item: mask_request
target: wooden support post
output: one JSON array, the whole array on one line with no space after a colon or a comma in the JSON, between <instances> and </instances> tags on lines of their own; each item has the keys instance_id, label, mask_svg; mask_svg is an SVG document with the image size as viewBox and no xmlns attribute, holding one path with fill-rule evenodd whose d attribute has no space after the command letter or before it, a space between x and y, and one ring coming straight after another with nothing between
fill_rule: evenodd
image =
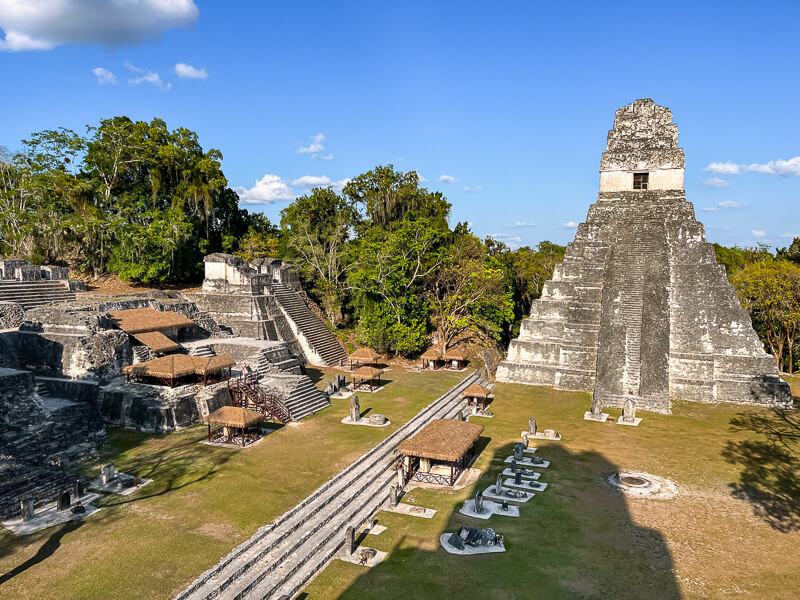
<instances>
[{"instance_id":1,"label":"wooden support post","mask_svg":"<svg viewBox=\"0 0 800 600\"><path fill-rule=\"evenodd\" d=\"M210 443L211 439L211 425L212 424L208 423L208 440Z\"/></svg>"}]
</instances>

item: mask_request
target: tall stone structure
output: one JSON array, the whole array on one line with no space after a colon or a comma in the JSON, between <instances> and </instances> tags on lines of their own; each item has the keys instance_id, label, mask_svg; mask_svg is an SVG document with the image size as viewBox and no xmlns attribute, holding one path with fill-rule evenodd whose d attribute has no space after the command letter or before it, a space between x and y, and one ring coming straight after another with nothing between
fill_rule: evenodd
<instances>
[{"instance_id":1,"label":"tall stone structure","mask_svg":"<svg viewBox=\"0 0 800 600\"><path fill-rule=\"evenodd\" d=\"M620 407L631 398L639 409L669 413L671 397L703 402L729 402L788 405L792 400L788 385L778 377L775 358L766 353L722 266L717 263L713 246L705 241L703 226L696 220L693 205L684 198L684 150L678 147L678 131L670 110L644 98L618 110L601 162L598 201L589 208L587 220L579 225L574 241L567 246L564 260L555 267L553 278L545 284L541 298L533 303L531 316L523 321L519 337L511 342L506 360L498 365L497 381L554 386L558 389L592 391L600 404Z\"/></svg>"}]
</instances>

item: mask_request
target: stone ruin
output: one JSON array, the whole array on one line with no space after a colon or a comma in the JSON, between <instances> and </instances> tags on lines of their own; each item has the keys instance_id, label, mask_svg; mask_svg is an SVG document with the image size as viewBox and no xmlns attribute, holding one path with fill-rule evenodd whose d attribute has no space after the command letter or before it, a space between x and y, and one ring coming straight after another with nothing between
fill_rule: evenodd
<instances>
[{"instance_id":1,"label":"stone ruin","mask_svg":"<svg viewBox=\"0 0 800 600\"><path fill-rule=\"evenodd\" d=\"M523 321L519 337L511 342L506 360L498 365L497 381L553 386L557 389L593 391L597 410L604 406L622 407L629 398L642 410L669 413L671 397L700 402L727 402L789 406L791 397L788 385L779 378L775 359L766 352L721 265L717 264L714 247L705 240L704 227L696 220L693 205L686 200L684 188L684 151L678 145L678 132L670 110L646 98L618 109L601 162L598 201L589 208L587 220L579 225L573 242L567 246L564 260L555 267L553 278L544 285L541 298L533 302L531 316Z\"/></svg>"},{"instance_id":2,"label":"stone ruin","mask_svg":"<svg viewBox=\"0 0 800 600\"><path fill-rule=\"evenodd\" d=\"M324 366L336 365L347 358L347 353L322 320L312 310L312 304L301 288L298 269L293 265L274 258L261 258L248 263L231 254L215 253L204 257L205 273L202 292L187 293L183 295L237 336L268 340L285 341L295 355L304 356L309 363Z\"/></svg>"}]
</instances>

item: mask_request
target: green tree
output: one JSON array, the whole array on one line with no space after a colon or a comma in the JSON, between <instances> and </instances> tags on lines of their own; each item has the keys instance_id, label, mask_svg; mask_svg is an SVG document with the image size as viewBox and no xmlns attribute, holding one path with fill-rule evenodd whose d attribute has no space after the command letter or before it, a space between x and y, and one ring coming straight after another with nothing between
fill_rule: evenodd
<instances>
[{"instance_id":1,"label":"green tree","mask_svg":"<svg viewBox=\"0 0 800 600\"><path fill-rule=\"evenodd\" d=\"M298 262L304 280L310 283L312 295L320 304L330 324L335 327L342 319L343 296L347 272L354 266L347 256L349 238L354 233L359 217L353 204L330 188L315 188L311 193L298 198L281 212L281 225L285 242L285 256Z\"/></svg>"},{"instance_id":2,"label":"green tree","mask_svg":"<svg viewBox=\"0 0 800 600\"><path fill-rule=\"evenodd\" d=\"M788 372L793 373L793 346L800 320L800 267L786 260L754 263L738 271L733 278L733 282L742 303L751 313L757 329L765 340L780 369L784 361L784 347L788 348Z\"/></svg>"},{"instance_id":3,"label":"green tree","mask_svg":"<svg viewBox=\"0 0 800 600\"><path fill-rule=\"evenodd\" d=\"M488 255L486 246L474 235L457 235L455 242L448 252L429 289L428 296L434 311L435 322L442 345L442 351L446 352L450 345L468 333L479 334L494 340L499 340L505 324L513 319L513 300L511 290L505 285L502 267L497 257Z\"/></svg>"}]
</instances>

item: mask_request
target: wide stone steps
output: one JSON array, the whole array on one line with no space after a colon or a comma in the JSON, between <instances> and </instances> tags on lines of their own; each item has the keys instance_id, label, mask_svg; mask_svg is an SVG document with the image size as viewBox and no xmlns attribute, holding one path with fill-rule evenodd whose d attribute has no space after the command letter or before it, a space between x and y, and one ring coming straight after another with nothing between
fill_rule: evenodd
<instances>
[{"instance_id":1,"label":"wide stone steps","mask_svg":"<svg viewBox=\"0 0 800 600\"><path fill-rule=\"evenodd\" d=\"M177 596L178 600L222 598L279 598L286 594L289 598L305 586L327 563L343 543L346 527L359 525L380 508L395 477L390 469L394 462L394 450L401 441L413 435L433 419L455 416L464 404L460 392L471 384L484 381L474 372L441 397L423 409L408 422L271 524L262 528L246 542L235 549L217 565L202 575L182 593Z\"/></svg>"},{"instance_id":2,"label":"wide stone steps","mask_svg":"<svg viewBox=\"0 0 800 600\"><path fill-rule=\"evenodd\" d=\"M314 315L296 291L283 284L275 283L273 289L275 296L279 303L323 360L327 366L338 364L347 358L347 354L333 335L319 318Z\"/></svg>"},{"instance_id":3,"label":"wide stone steps","mask_svg":"<svg viewBox=\"0 0 800 600\"><path fill-rule=\"evenodd\" d=\"M48 281L30 282L0 281L0 301L16 302L22 305L24 309L55 303L66 302L74 302L76 298L75 293L70 291L63 283Z\"/></svg>"},{"instance_id":4,"label":"wide stone steps","mask_svg":"<svg viewBox=\"0 0 800 600\"><path fill-rule=\"evenodd\" d=\"M330 402L326 396L321 392L307 376L301 379L299 384L285 401L285 404L288 409L291 416L292 420L298 420L314 412L321 410L330 406Z\"/></svg>"},{"instance_id":5,"label":"wide stone steps","mask_svg":"<svg viewBox=\"0 0 800 600\"><path fill-rule=\"evenodd\" d=\"M195 356L204 357L213 357L217 355L211 345L199 345L194 348L191 354Z\"/></svg>"}]
</instances>

